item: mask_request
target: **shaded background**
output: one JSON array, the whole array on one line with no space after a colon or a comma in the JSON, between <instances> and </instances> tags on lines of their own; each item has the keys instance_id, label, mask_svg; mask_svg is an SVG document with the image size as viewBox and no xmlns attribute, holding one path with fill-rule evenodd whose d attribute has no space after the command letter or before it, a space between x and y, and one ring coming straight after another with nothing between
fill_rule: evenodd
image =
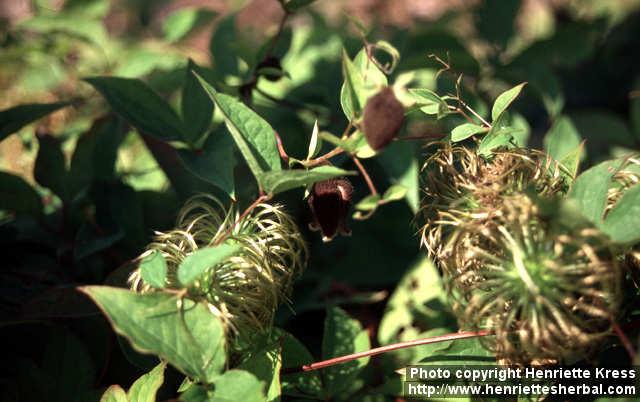
<instances>
[{"instance_id":1,"label":"shaded background","mask_svg":"<svg viewBox=\"0 0 640 402\"><path fill-rule=\"evenodd\" d=\"M141 78L177 106L189 57L202 66L218 86L236 94L276 30L283 13L277 1L196 1L17 0L0 2L0 110L17 104L74 99L74 106L55 113L0 142L0 170L4 173L0 196L19 191L8 178L19 177L34 190L43 205L20 200L20 207L0 207L0 304L2 352L11 364L0 368L0 379L5 395L27 395L25 400L69 401L69 395L99 395L99 389L115 383L127 386L154 363L154 359L134 353L116 336L92 304L73 289L79 284L122 284L131 266L126 264L143 250L154 230L169 229L183 200L198 191L218 193L203 173L181 165L173 148L142 138L123 121L110 114L103 100L80 78L99 74ZM401 59L389 82L408 81L411 87L428 87L442 94L452 91L456 77L463 73L463 97L484 116L496 95L521 81L529 82L523 97L517 101L512 118L525 129L523 140L541 149L545 133L556 129L569 150L587 139L584 166L640 147L640 67L636 61L640 42L640 1L494 0L461 1L411 0L320 0L290 19L275 48L289 77L274 83L262 79L257 86L272 99L255 93L246 100L279 131L289 155L304 158L315 118L323 129L339 135L347 124L338 102L342 81L340 56L343 45L353 57L362 45L356 25L346 17L353 16L369 29L368 40L386 39L400 50ZM295 315L287 308L280 310L277 323L296 335L319 357L324 307L339 303L368 327L374 345L416 337L432 328L456 327L443 304L407 308L409 318L382 337L377 331L390 294L410 267L423 262L413 219L419 199L418 178L422 143L399 140L366 165L380 189L399 182L409 189L406 199L383 207L368 221L350 223L354 236L323 244L318 234L306 231L310 216L300 190L278 197L296 217L310 245L311 261L293 296ZM459 120L437 121L418 114L409 115L402 136L446 133ZM248 169L240 164L234 171L240 200L251 200L255 191ZM374 361L365 374L371 384L382 383L386 367L394 367L394 356ZM61 176L70 177L74 194L64 201L56 189ZM174 372L163 388L163 398L170 398L180 379ZM367 194L366 186L356 177L356 200ZM430 54L449 62L451 69L438 75L441 66ZM337 159L337 164L352 170L350 161ZM217 118L211 132L225 130Z\"/></svg>"}]
</instances>

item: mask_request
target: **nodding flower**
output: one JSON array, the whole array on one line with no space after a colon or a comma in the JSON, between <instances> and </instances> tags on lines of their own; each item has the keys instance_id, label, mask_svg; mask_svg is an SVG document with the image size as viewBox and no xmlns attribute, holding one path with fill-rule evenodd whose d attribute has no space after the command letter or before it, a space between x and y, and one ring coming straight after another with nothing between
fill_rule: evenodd
<instances>
[{"instance_id":1,"label":"nodding flower","mask_svg":"<svg viewBox=\"0 0 640 402\"><path fill-rule=\"evenodd\" d=\"M331 241L337 234L350 235L351 231L347 226L346 221L352 202L353 187L349 180L345 178L335 178L317 182L312 187L308 200L309 205L313 215L313 221L309 224L310 229L316 231L320 230L325 242Z\"/></svg>"}]
</instances>

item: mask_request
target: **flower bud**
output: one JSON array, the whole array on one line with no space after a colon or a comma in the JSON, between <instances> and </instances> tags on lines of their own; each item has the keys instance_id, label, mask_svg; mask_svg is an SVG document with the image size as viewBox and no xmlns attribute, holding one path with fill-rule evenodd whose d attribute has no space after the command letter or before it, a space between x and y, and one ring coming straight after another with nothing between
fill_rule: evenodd
<instances>
[{"instance_id":1,"label":"flower bud","mask_svg":"<svg viewBox=\"0 0 640 402\"><path fill-rule=\"evenodd\" d=\"M374 150L380 150L389 144L394 138L402 126L404 119L404 107L398 100L390 87L386 87L369 99L364 109L363 117L363 127L364 135L370 147Z\"/></svg>"},{"instance_id":2,"label":"flower bud","mask_svg":"<svg viewBox=\"0 0 640 402\"><path fill-rule=\"evenodd\" d=\"M313 222L309 225L310 229L315 231L320 230L323 236L323 241L327 242L333 239L336 234L349 235L351 233L346 224L346 220L352 201L353 188L349 180L345 178L335 178L315 183L308 198L308 202L313 215Z\"/></svg>"}]
</instances>

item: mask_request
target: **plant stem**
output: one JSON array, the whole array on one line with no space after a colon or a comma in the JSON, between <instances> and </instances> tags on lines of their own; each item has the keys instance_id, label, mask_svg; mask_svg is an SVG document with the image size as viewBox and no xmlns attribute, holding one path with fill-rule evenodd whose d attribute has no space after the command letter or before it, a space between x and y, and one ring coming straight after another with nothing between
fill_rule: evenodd
<instances>
[{"instance_id":1,"label":"plant stem","mask_svg":"<svg viewBox=\"0 0 640 402\"><path fill-rule=\"evenodd\" d=\"M289 159L289 157L285 150L283 146L282 141L278 133L274 129L274 135L276 139L277 148L281 158L285 163L288 163Z\"/></svg>"},{"instance_id":2,"label":"plant stem","mask_svg":"<svg viewBox=\"0 0 640 402\"><path fill-rule=\"evenodd\" d=\"M372 195L378 195L378 192L371 178L366 170L358 158L354 155L351 156L351 157L363 176L363 177L367 184L369 188Z\"/></svg>"},{"instance_id":3,"label":"plant stem","mask_svg":"<svg viewBox=\"0 0 640 402\"><path fill-rule=\"evenodd\" d=\"M612 322L612 327L614 331L627 351L632 361L635 359L636 353L635 349L629 339L620 327L616 322Z\"/></svg>"},{"instance_id":4,"label":"plant stem","mask_svg":"<svg viewBox=\"0 0 640 402\"><path fill-rule=\"evenodd\" d=\"M219 239L215 241L214 246L216 246L220 244L230 236L233 230L237 225L241 221L255 208L261 203L266 200L267 200L271 197L266 194L261 194L252 204L245 209L245 210L224 233Z\"/></svg>"},{"instance_id":5,"label":"plant stem","mask_svg":"<svg viewBox=\"0 0 640 402\"><path fill-rule=\"evenodd\" d=\"M328 161L328 159L329 159L340 154L344 152L343 148L338 147L321 156L311 160L305 161L304 165L307 167L310 167L318 165Z\"/></svg>"},{"instance_id":6,"label":"plant stem","mask_svg":"<svg viewBox=\"0 0 640 402\"><path fill-rule=\"evenodd\" d=\"M459 332L438 336L391 344L361 352L351 354L334 358L297 367L283 369L283 374L288 374L312 371L347 362L361 358L373 356L400 349L434 343L479 337L490 335L493 332L486 330L471 332Z\"/></svg>"}]
</instances>

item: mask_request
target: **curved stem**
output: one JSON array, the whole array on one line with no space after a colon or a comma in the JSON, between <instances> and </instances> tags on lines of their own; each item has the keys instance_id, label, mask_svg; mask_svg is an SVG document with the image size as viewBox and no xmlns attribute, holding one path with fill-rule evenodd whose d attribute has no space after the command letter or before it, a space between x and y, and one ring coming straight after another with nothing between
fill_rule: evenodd
<instances>
[{"instance_id":1,"label":"curved stem","mask_svg":"<svg viewBox=\"0 0 640 402\"><path fill-rule=\"evenodd\" d=\"M371 178L366 170L360 161L356 156L352 155L352 158L354 162L360 171L364 178L369 188L372 195L378 195L378 192Z\"/></svg>"},{"instance_id":2,"label":"curved stem","mask_svg":"<svg viewBox=\"0 0 640 402\"><path fill-rule=\"evenodd\" d=\"M361 352L351 354L330 359L297 367L283 369L283 374L288 374L312 371L347 362L361 358L373 356L400 349L434 343L479 337L491 335L493 332L486 330L471 332L459 332L438 336L391 344Z\"/></svg>"}]
</instances>

